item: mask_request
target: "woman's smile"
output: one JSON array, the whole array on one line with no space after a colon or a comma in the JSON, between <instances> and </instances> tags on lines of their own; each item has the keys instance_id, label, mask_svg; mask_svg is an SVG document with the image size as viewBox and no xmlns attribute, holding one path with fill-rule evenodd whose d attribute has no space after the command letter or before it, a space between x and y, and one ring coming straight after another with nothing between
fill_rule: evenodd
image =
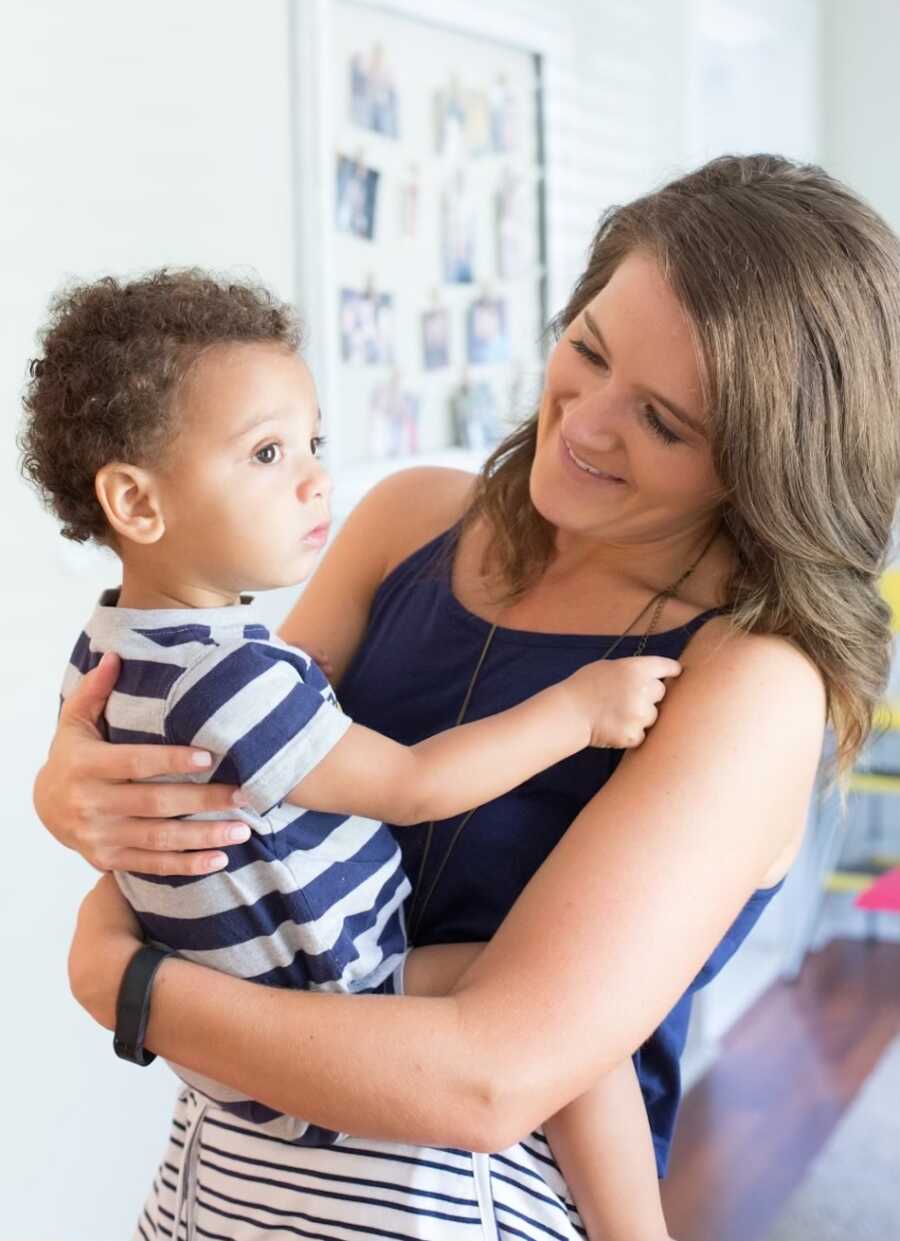
<instances>
[{"instance_id":1,"label":"woman's smile","mask_svg":"<svg viewBox=\"0 0 900 1241\"><path fill-rule=\"evenodd\" d=\"M559 441L559 455L566 473L580 482L596 485L619 487L623 487L627 485L623 478L603 471L588 463L568 442L560 432Z\"/></svg>"}]
</instances>

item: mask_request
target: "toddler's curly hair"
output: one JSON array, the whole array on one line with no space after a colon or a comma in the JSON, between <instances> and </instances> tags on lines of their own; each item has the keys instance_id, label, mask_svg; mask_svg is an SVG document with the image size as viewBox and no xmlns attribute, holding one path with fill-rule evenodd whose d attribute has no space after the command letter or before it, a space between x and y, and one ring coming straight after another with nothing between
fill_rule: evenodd
<instances>
[{"instance_id":1,"label":"toddler's curly hair","mask_svg":"<svg viewBox=\"0 0 900 1241\"><path fill-rule=\"evenodd\" d=\"M273 342L295 351L300 346L300 331L293 308L276 300L264 287L250 280L237 281L197 269L163 269L126 283L113 277L64 287L51 302L49 319L40 336L42 355L31 360L24 398L25 422L18 439L22 471L62 523L62 534L71 540L108 542L109 528L93 487L96 471L113 460L146 466L156 463L176 430L174 410L178 385L201 352L216 344Z\"/></svg>"}]
</instances>

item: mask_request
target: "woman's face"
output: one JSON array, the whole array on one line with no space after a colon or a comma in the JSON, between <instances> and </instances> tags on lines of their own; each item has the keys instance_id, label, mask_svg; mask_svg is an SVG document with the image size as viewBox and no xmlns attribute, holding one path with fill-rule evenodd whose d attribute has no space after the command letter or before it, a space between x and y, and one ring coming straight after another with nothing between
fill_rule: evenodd
<instances>
[{"instance_id":1,"label":"woman's face","mask_svg":"<svg viewBox=\"0 0 900 1241\"><path fill-rule=\"evenodd\" d=\"M720 503L721 486L715 474L706 433L707 412L703 409L699 365L688 318L652 257L635 250L621 262L609 281L568 328L551 353L539 414L537 443L530 484L532 500L539 512L560 531L622 543L652 541L702 526Z\"/></svg>"}]
</instances>

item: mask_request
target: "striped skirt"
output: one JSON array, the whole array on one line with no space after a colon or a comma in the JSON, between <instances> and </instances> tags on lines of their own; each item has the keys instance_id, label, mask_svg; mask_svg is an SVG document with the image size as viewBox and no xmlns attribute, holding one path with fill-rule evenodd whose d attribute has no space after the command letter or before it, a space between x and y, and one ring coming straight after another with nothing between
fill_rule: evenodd
<instances>
[{"instance_id":1,"label":"striped skirt","mask_svg":"<svg viewBox=\"0 0 900 1241\"><path fill-rule=\"evenodd\" d=\"M217 1108L188 1088L180 1093L167 1148L132 1241L287 1241L299 1238L320 1241L355 1241L367 1237L404 1241L576 1241L586 1235L543 1134L536 1132L526 1141L493 1155L355 1139L328 1148L309 1148L266 1136Z\"/></svg>"}]
</instances>

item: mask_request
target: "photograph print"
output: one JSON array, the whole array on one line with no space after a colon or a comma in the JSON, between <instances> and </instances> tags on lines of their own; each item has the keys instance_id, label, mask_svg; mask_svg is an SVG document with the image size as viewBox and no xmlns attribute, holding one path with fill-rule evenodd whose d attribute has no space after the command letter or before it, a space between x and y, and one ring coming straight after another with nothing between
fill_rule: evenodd
<instances>
[{"instance_id":1,"label":"photograph print","mask_svg":"<svg viewBox=\"0 0 900 1241\"><path fill-rule=\"evenodd\" d=\"M506 362L510 356L510 346L507 324L507 305L505 300L485 296L470 304L467 316L467 358L471 364L488 364Z\"/></svg>"},{"instance_id":2,"label":"photograph print","mask_svg":"<svg viewBox=\"0 0 900 1241\"><path fill-rule=\"evenodd\" d=\"M367 366L393 363L394 358L393 321L393 299L391 295L343 288L340 292L340 331L342 360L350 366Z\"/></svg>"},{"instance_id":3,"label":"photograph print","mask_svg":"<svg viewBox=\"0 0 900 1241\"><path fill-rule=\"evenodd\" d=\"M446 367L449 363L450 333L450 314L446 308L436 308L422 313L423 364L425 370L430 371Z\"/></svg>"},{"instance_id":4,"label":"photograph print","mask_svg":"<svg viewBox=\"0 0 900 1241\"><path fill-rule=\"evenodd\" d=\"M367 54L357 53L351 57L349 67L349 111L352 124L396 140L400 135L398 97L393 76L386 60L384 49L380 44L375 44Z\"/></svg>"},{"instance_id":5,"label":"photograph print","mask_svg":"<svg viewBox=\"0 0 900 1241\"><path fill-rule=\"evenodd\" d=\"M380 176L379 172L354 159L338 154L336 168L335 224L338 230L370 241L374 238L378 189Z\"/></svg>"}]
</instances>

